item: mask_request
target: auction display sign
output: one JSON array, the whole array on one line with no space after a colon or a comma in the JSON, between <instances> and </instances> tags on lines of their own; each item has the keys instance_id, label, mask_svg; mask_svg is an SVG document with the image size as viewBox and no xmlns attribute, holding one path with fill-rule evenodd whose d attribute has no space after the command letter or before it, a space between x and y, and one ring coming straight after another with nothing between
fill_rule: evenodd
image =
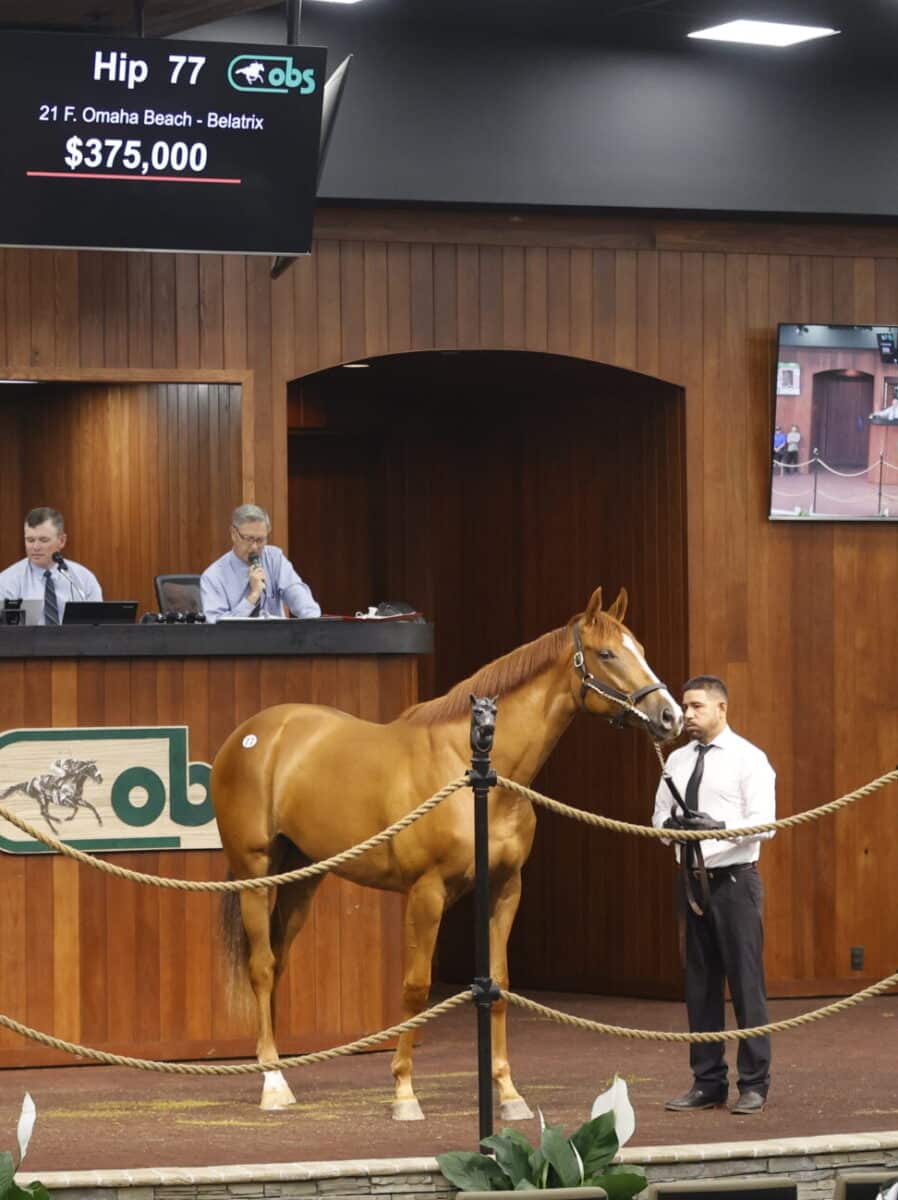
<instances>
[{"instance_id":1,"label":"auction display sign","mask_svg":"<svg viewBox=\"0 0 898 1200\"><path fill-rule=\"evenodd\" d=\"M0 163L0 245L13 246L199 251L294 255L308 252L311 241L327 51L318 47L250 45L7 31L0 40L0 126L4 150Z\"/></svg>"}]
</instances>

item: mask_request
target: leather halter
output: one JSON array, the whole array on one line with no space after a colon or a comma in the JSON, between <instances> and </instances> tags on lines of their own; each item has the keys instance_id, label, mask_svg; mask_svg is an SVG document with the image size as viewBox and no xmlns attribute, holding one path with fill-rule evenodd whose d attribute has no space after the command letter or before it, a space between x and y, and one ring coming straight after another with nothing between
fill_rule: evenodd
<instances>
[{"instance_id":1,"label":"leather halter","mask_svg":"<svg viewBox=\"0 0 898 1200\"><path fill-rule=\"evenodd\" d=\"M631 693L626 693L599 680L587 669L582 641L578 623L571 625L574 646L573 665L579 674L581 679L580 698L581 705L585 708L586 695L591 691L620 705L622 710L615 718L609 718L612 725L619 727L623 726L627 712L631 712L644 722L649 723L651 719L637 706L645 697L658 690L666 690L666 685L660 681L653 682Z\"/></svg>"}]
</instances>

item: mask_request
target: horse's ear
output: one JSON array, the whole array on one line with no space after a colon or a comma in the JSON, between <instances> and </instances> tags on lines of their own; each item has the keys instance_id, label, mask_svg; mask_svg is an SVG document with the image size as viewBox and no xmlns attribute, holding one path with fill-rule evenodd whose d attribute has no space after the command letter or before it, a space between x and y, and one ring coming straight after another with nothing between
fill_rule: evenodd
<instances>
[{"instance_id":1,"label":"horse's ear","mask_svg":"<svg viewBox=\"0 0 898 1200\"><path fill-rule=\"evenodd\" d=\"M608 614L617 621L622 622L627 610L628 604L628 594L625 588L621 587L617 597L608 610Z\"/></svg>"},{"instance_id":2,"label":"horse's ear","mask_svg":"<svg viewBox=\"0 0 898 1200\"><path fill-rule=\"evenodd\" d=\"M587 624L595 622L596 618L602 607L602 586L596 588L591 597L585 615Z\"/></svg>"}]
</instances>

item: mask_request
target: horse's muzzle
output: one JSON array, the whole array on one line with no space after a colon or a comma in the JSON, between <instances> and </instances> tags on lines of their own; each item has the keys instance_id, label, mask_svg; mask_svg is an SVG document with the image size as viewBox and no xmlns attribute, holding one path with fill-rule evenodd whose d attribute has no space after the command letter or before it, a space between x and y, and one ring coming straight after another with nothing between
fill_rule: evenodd
<instances>
[{"instance_id":1,"label":"horse's muzzle","mask_svg":"<svg viewBox=\"0 0 898 1200\"><path fill-rule=\"evenodd\" d=\"M667 742L679 736L683 727L683 714L678 704L666 693L659 693L657 697L655 710L647 713L650 720L652 737L659 742Z\"/></svg>"}]
</instances>

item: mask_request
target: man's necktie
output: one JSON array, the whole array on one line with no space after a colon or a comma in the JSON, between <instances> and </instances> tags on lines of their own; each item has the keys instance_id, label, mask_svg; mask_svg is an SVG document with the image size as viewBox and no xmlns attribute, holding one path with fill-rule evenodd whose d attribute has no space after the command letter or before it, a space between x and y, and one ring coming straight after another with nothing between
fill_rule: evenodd
<instances>
[{"instance_id":1,"label":"man's necktie","mask_svg":"<svg viewBox=\"0 0 898 1200\"><path fill-rule=\"evenodd\" d=\"M696 761L686 787L684 801L687 809L691 811L698 811L698 793L704 769L705 756L712 746L696 743Z\"/></svg>"},{"instance_id":2,"label":"man's necktie","mask_svg":"<svg viewBox=\"0 0 898 1200\"><path fill-rule=\"evenodd\" d=\"M48 569L44 571L45 586L44 599L44 611L45 623L48 625L59 625L59 611L56 593L51 571Z\"/></svg>"}]
</instances>

